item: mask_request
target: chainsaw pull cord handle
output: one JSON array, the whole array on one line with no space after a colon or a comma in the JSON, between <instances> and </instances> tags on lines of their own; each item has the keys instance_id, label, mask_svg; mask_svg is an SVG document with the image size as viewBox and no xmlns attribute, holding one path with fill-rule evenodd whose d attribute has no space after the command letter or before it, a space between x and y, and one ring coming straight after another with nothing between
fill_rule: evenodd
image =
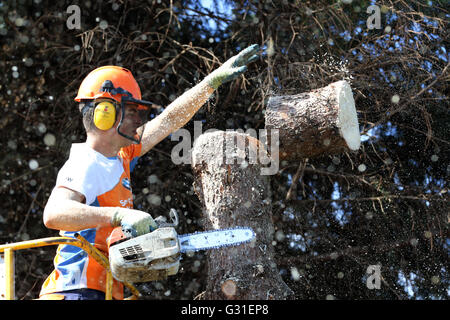
<instances>
[{"instance_id":1,"label":"chainsaw pull cord handle","mask_svg":"<svg viewBox=\"0 0 450 320\"><path fill-rule=\"evenodd\" d=\"M171 208L169 214L170 218L172 222L173 227L177 227L179 223L178 215L177 211L173 208Z\"/></svg>"},{"instance_id":2,"label":"chainsaw pull cord handle","mask_svg":"<svg viewBox=\"0 0 450 320\"><path fill-rule=\"evenodd\" d=\"M178 214L176 210L172 208L171 207L169 214L171 222L166 222L166 217L162 216L157 217L155 220L158 226L158 228L163 227L172 227L174 228L178 226L179 222Z\"/></svg>"}]
</instances>

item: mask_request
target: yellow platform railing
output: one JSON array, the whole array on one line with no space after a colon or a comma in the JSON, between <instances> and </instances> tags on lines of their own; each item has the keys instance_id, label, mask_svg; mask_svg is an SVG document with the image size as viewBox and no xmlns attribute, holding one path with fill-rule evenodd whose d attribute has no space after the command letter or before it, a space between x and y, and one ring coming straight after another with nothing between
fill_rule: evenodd
<instances>
[{"instance_id":1,"label":"yellow platform railing","mask_svg":"<svg viewBox=\"0 0 450 320\"><path fill-rule=\"evenodd\" d=\"M0 245L0 254L4 253L4 269L5 277L4 275L5 300L14 300L15 296L15 270L14 251L26 249L60 244L76 246L84 250L100 264L105 268L107 272L106 285L105 300L112 300L113 277L111 271L108 258L100 251L91 244L83 237L76 232L75 238L67 237L51 237ZM130 283L126 282L122 282L130 291L132 295L124 300L133 300L138 299L141 295L139 291Z\"/></svg>"}]
</instances>

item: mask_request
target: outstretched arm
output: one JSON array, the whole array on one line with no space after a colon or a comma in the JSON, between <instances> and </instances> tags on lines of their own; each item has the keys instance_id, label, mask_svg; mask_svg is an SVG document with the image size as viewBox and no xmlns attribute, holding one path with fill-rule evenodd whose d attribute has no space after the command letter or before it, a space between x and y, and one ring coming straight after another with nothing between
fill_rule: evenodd
<instances>
[{"instance_id":1,"label":"outstretched arm","mask_svg":"<svg viewBox=\"0 0 450 320\"><path fill-rule=\"evenodd\" d=\"M186 92L174 101L159 115L145 125L145 129L141 140L142 146L141 156L143 155L169 135L185 125L205 103L211 95L221 84L235 79L247 70L247 65L258 58L259 45L252 45L226 61L223 65L210 74L196 86Z\"/></svg>"},{"instance_id":2,"label":"outstretched arm","mask_svg":"<svg viewBox=\"0 0 450 320\"><path fill-rule=\"evenodd\" d=\"M169 135L185 125L203 105L209 98L214 91L214 89L205 82L202 82L197 85L183 94L174 101L159 115L152 120L146 123L141 142L142 143L141 156L145 154L157 144Z\"/></svg>"}]
</instances>

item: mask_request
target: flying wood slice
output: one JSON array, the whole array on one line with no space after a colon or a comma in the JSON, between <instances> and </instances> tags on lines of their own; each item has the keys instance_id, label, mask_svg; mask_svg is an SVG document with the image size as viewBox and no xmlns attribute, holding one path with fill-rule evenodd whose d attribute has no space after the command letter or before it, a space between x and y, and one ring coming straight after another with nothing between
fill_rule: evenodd
<instances>
[{"instance_id":1,"label":"flying wood slice","mask_svg":"<svg viewBox=\"0 0 450 320\"><path fill-rule=\"evenodd\" d=\"M212 229L227 228L239 226L252 228L256 234L256 238L251 242L232 247L225 247L215 250L207 251L208 276L204 299L242 299L246 300L285 299L291 298L293 293L280 277L274 257L275 253L272 243L274 230L272 222L272 211L268 179L267 175L261 175L262 165L257 161L248 161L253 158L250 153L258 150L265 151L262 144L255 138L247 134L236 132L215 131L203 134L196 139L192 151L192 165L195 177L194 189L203 205L204 223L205 229Z\"/></svg>"},{"instance_id":2,"label":"flying wood slice","mask_svg":"<svg viewBox=\"0 0 450 320\"><path fill-rule=\"evenodd\" d=\"M310 92L295 95L275 96L270 98L265 113L265 126L267 130L279 129L279 160L297 160L316 157L326 154L335 154L350 150L354 151L360 148L360 139L359 126L351 86L345 81L339 81L322 88L316 89Z\"/></svg>"}]
</instances>

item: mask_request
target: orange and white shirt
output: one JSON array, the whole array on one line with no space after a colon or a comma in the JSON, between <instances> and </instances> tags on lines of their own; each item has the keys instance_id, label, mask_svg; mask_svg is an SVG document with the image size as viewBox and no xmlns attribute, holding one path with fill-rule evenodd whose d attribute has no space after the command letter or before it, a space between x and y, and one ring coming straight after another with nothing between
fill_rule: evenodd
<instances>
[{"instance_id":1,"label":"orange and white shirt","mask_svg":"<svg viewBox=\"0 0 450 320\"><path fill-rule=\"evenodd\" d=\"M120 207L133 208L133 200L130 175L136 164L141 151L141 145L134 144L121 149L116 157L106 157L91 148L85 143L72 144L69 158L60 170L57 177L55 188L66 187L84 195L87 205L102 207ZM59 245L54 261L55 269L49 276L43 284L40 295L69 290L85 288L95 289L105 292L106 284L106 270L100 265L82 249L74 246L66 245ZM113 227L102 227L77 231L98 249L107 255L107 239L112 231ZM114 279L113 290L113 299L123 299L123 285ZM73 237L75 232L61 231L59 235Z\"/></svg>"}]
</instances>

